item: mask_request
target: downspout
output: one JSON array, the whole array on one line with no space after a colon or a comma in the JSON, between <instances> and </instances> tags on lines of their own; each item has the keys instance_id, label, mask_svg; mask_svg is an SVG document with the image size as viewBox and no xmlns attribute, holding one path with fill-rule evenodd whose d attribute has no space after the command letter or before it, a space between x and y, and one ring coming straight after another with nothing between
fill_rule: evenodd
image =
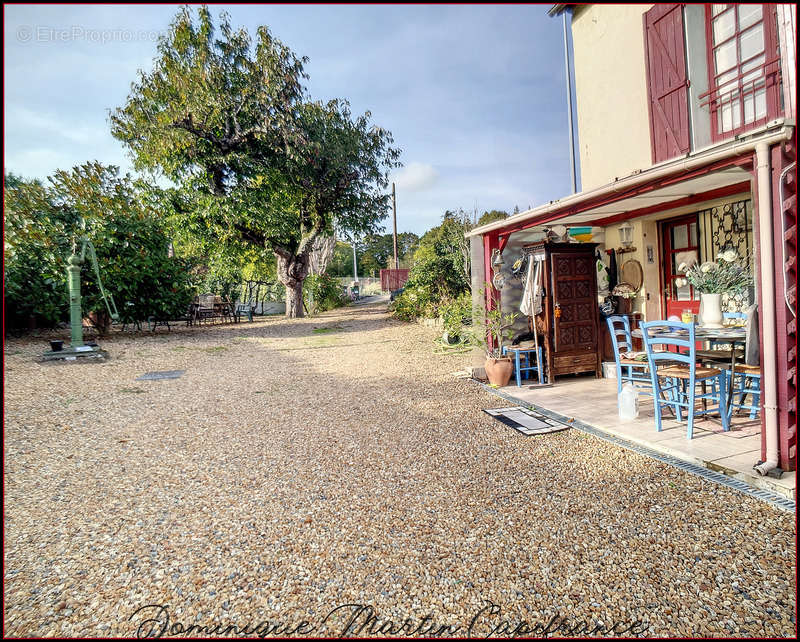
<instances>
[{"instance_id":1,"label":"downspout","mask_svg":"<svg viewBox=\"0 0 800 642\"><path fill-rule=\"evenodd\" d=\"M569 140L571 180L572 194L577 193L576 170L576 163L574 143L574 134L572 96L572 77L569 50L567 17L572 15L572 8L568 7L562 12L565 61L565 66L567 97L569 136Z\"/></svg>"},{"instance_id":2,"label":"downspout","mask_svg":"<svg viewBox=\"0 0 800 642\"><path fill-rule=\"evenodd\" d=\"M762 307L759 311L762 321L763 354L761 358L762 370L762 389L766 445L766 461L754 466L754 470L763 476L778 467L779 429L777 411L777 382L776 363L777 357L775 297L772 205L771 186L771 164L768 144L760 142L756 146L759 230L760 248L760 282Z\"/></svg>"}]
</instances>

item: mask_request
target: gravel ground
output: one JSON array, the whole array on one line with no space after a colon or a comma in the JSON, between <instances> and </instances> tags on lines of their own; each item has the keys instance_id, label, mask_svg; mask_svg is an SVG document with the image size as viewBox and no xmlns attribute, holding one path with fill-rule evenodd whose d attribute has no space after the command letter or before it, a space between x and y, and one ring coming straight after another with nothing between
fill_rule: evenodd
<instances>
[{"instance_id":1,"label":"gravel ground","mask_svg":"<svg viewBox=\"0 0 800 642\"><path fill-rule=\"evenodd\" d=\"M6 343L4 634L11 636L100 636L190 632L260 634L401 634L508 635L618 625L651 636L792 636L795 632L795 516L574 430L529 439L489 418L480 409L508 404L450 373L466 366L466 357L433 355L433 330L390 320L377 302L289 323L281 318L136 336L117 335L101 344L113 357L106 362L40 364L35 360L46 347L44 339L12 340ZM145 371L186 370L179 380L135 381Z\"/></svg>"}]
</instances>

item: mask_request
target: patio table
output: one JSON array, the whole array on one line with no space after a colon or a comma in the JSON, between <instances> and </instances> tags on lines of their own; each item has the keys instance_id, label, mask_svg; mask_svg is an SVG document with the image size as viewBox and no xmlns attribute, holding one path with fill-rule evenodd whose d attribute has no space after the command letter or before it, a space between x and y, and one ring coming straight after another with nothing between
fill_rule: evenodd
<instances>
[{"instance_id":1,"label":"patio table","mask_svg":"<svg viewBox=\"0 0 800 642\"><path fill-rule=\"evenodd\" d=\"M728 380L728 384L726 404L728 411L730 411L732 400L732 396L735 368L737 363L735 345L739 343L744 344L746 341L746 331L744 327L734 327L708 328L701 326L695 327L695 338L700 341L709 341L714 340L729 343L731 344L731 375ZM685 338L688 334L684 332L660 332L653 335L654 338L662 337L667 338ZM630 333L635 337L643 338L641 329L637 328Z\"/></svg>"}]
</instances>

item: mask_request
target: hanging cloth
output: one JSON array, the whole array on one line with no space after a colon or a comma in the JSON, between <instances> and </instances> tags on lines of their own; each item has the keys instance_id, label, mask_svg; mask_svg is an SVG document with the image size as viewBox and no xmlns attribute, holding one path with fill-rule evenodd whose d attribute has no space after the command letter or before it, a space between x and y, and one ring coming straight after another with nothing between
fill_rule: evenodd
<instances>
[{"instance_id":1,"label":"hanging cloth","mask_svg":"<svg viewBox=\"0 0 800 642\"><path fill-rule=\"evenodd\" d=\"M598 296L604 297L608 296L610 292L609 287L609 278L608 269L602 259L600 251L597 249L596 256L597 284L598 292Z\"/></svg>"},{"instance_id":2,"label":"hanging cloth","mask_svg":"<svg viewBox=\"0 0 800 642\"><path fill-rule=\"evenodd\" d=\"M616 251L612 248L609 252L608 281L608 286L609 292L613 292L614 289L618 283L617 267L616 260Z\"/></svg>"},{"instance_id":3,"label":"hanging cloth","mask_svg":"<svg viewBox=\"0 0 800 642\"><path fill-rule=\"evenodd\" d=\"M746 312L746 332L745 355L745 364L755 366L760 365L759 338L757 304L752 304Z\"/></svg>"},{"instance_id":4,"label":"hanging cloth","mask_svg":"<svg viewBox=\"0 0 800 642\"><path fill-rule=\"evenodd\" d=\"M541 289L539 285L540 279L541 262L535 260L531 257L528 263L527 273L522 297L520 307L521 312L527 316L534 316L542 312L542 300Z\"/></svg>"},{"instance_id":5,"label":"hanging cloth","mask_svg":"<svg viewBox=\"0 0 800 642\"><path fill-rule=\"evenodd\" d=\"M534 280L533 307L534 315L538 315L542 313L543 309L543 291L542 282L544 265L543 261L536 261L536 270Z\"/></svg>"}]
</instances>

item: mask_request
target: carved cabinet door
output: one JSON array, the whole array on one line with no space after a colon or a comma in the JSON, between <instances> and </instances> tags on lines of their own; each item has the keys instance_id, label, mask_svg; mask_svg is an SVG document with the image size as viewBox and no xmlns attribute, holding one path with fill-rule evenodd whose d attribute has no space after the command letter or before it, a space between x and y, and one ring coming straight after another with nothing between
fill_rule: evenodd
<instances>
[{"instance_id":1,"label":"carved cabinet door","mask_svg":"<svg viewBox=\"0 0 800 642\"><path fill-rule=\"evenodd\" d=\"M555 353L572 352L596 351L598 344L597 328L595 314L597 303L594 268L594 256L590 253L581 254L553 252L551 256L551 271L553 283L553 299L554 309L561 311L554 314L553 340Z\"/></svg>"}]
</instances>

